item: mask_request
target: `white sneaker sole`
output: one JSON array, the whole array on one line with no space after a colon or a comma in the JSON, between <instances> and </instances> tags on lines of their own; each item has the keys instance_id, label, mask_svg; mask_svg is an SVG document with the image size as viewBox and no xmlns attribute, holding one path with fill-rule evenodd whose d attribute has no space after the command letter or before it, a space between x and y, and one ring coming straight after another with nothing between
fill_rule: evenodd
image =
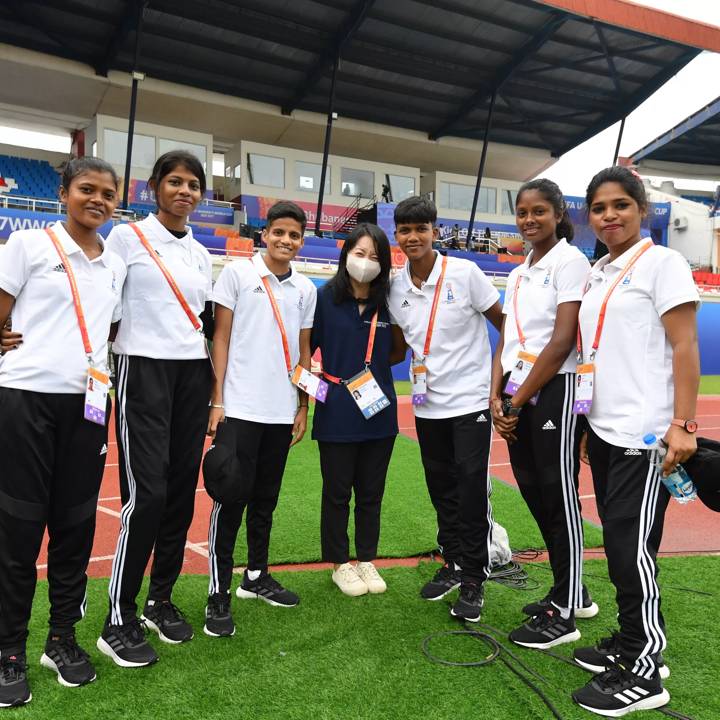
<instances>
[{"instance_id":1,"label":"white sneaker sole","mask_svg":"<svg viewBox=\"0 0 720 720\"><path fill-rule=\"evenodd\" d=\"M440 595L431 598L427 598L421 595L421 599L433 602L438 601L442 599L452 592L460 587L461 583L457 583Z\"/></svg>"},{"instance_id":2,"label":"white sneaker sole","mask_svg":"<svg viewBox=\"0 0 720 720\"><path fill-rule=\"evenodd\" d=\"M589 619L595 617L599 613L599 609L598 605L593 601L590 606L577 608L575 609L574 614L576 619Z\"/></svg>"},{"instance_id":3,"label":"white sneaker sole","mask_svg":"<svg viewBox=\"0 0 720 720\"><path fill-rule=\"evenodd\" d=\"M359 597L368 594L369 588L364 585L360 587L351 587L343 586L334 580L332 581L340 591L345 595L349 597Z\"/></svg>"},{"instance_id":4,"label":"white sneaker sole","mask_svg":"<svg viewBox=\"0 0 720 720\"><path fill-rule=\"evenodd\" d=\"M574 658L573 657L575 663L581 667L595 674L598 674L606 671L607 667L603 666L593 665ZM666 665L659 666L659 675L661 679L666 679L670 677L670 668Z\"/></svg>"},{"instance_id":5,"label":"white sneaker sole","mask_svg":"<svg viewBox=\"0 0 720 720\"><path fill-rule=\"evenodd\" d=\"M228 635L226 634L222 634L214 633L208 629L207 625L203 625L203 630L204 634L211 637L218 638L231 637L235 635L235 629L234 627L232 633Z\"/></svg>"},{"instance_id":6,"label":"white sneaker sole","mask_svg":"<svg viewBox=\"0 0 720 720\"><path fill-rule=\"evenodd\" d=\"M96 674L84 683L71 683L63 678L55 662L49 657L44 652L40 659L40 665L55 672L57 676L57 680L62 686L70 688L76 688L86 684L93 683L96 679Z\"/></svg>"},{"instance_id":7,"label":"white sneaker sole","mask_svg":"<svg viewBox=\"0 0 720 720\"><path fill-rule=\"evenodd\" d=\"M155 624L152 620L147 619L144 615L141 615L140 620L148 628L157 634L160 640L166 643L175 645L190 641L194 636L194 634L190 636L187 640L175 640L170 638L163 634L159 626Z\"/></svg>"},{"instance_id":8,"label":"white sneaker sole","mask_svg":"<svg viewBox=\"0 0 720 720\"><path fill-rule=\"evenodd\" d=\"M154 664L157 660L150 662L134 662L126 660L117 655L110 645L101 637L99 637L96 643L97 649L105 655L112 659L115 663L117 665L124 668L130 668L145 667Z\"/></svg>"},{"instance_id":9,"label":"white sneaker sole","mask_svg":"<svg viewBox=\"0 0 720 720\"><path fill-rule=\"evenodd\" d=\"M32 693L30 693L28 698L24 700L20 703L14 703L10 704L4 703L0 703L0 708L5 708L20 707L25 704L29 703L32 699Z\"/></svg>"},{"instance_id":10,"label":"white sneaker sole","mask_svg":"<svg viewBox=\"0 0 720 720\"><path fill-rule=\"evenodd\" d=\"M243 599L260 599L272 606L276 607L287 608L295 607L298 603L291 605L282 604L256 593L245 590L240 586L236 589L236 597Z\"/></svg>"},{"instance_id":11,"label":"white sneaker sole","mask_svg":"<svg viewBox=\"0 0 720 720\"><path fill-rule=\"evenodd\" d=\"M457 614L452 607L450 610L450 615L452 616L468 622L477 623L481 620L481 614L474 618L471 618Z\"/></svg>"},{"instance_id":12,"label":"white sneaker sole","mask_svg":"<svg viewBox=\"0 0 720 720\"><path fill-rule=\"evenodd\" d=\"M596 714L608 717L621 717L629 713L639 710L657 709L669 703L670 699L670 694L665 688L661 693L657 695L639 700L625 707L614 710L608 710L595 708L578 703L578 705L586 710Z\"/></svg>"},{"instance_id":13,"label":"white sneaker sole","mask_svg":"<svg viewBox=\"0 0 720 720\"><path fill-rule=\"evenodd\" d=\"M581 634L577 629L574 631L544 643L524 642L510 638L512 642L517 645L534 649L543 650L549 649L558 645L573 642L581 638Z\"/></svg>"}]
</instances>

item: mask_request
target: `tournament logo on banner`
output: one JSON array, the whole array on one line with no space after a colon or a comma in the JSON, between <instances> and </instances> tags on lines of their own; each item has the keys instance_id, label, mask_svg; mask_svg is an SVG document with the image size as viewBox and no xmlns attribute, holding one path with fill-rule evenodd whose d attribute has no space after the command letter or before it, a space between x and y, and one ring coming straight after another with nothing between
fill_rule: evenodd
<instances>
[{"instance_id":1,"label":"tournament logo on banner","mask_svg":"<svg viewBox=\"0 0 720 720\"><path fill-rule=\"evenodd\" d=\"M248 224L255 226L265 225L268 209L282 198L242 195L242 202L247 212ZM332 231L341 221L347 212L347 206L323 204L320 229L326 231ZM314 228L317 215L317 202L310 202L293 200L293 202L302 208L306 215L309 228Z\"/></svg>"}]
</instances>

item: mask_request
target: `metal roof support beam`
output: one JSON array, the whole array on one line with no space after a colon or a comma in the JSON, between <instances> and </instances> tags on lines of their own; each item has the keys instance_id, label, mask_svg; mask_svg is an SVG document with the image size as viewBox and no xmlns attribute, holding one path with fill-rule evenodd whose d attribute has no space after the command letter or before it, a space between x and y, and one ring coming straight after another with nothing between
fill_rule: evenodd
<instances>
[{"instance_id":1,"label":"metal roof support beam","mask_svg":"<svg viewBox=\"0 0 720 720\"><path fill-rule=\"evenodd\" d=\"M337 73L339 61L338 57L336 57L333 64L329 97L327 118L323 154L318 201L316 213L315 232L316 236L321 236L321 231L320 227L322 215L329 152L334 112L335 90Z\"/></svg>"},{"instance_id":2,"label":"metal roof support beam","mask_svg":"<svg viewBox=\"0 0 720 720\"><path fill-rule=\"evenodd\" d=\"M458 111L448 118L444 123L429 134L430 140L435 140L449 133L453 127L475 109L491 94L493 98L518 67L543 45L548 38L567 20L567 16L559 13L552 13L550 17L544 24L537 33L532 36L513 56L510 61L500 69L493 80L491 89L484 88L475 93L462 105Z\"/></svg>"},{"instance_id":3,"label":"metal roof support beam","mask_svg":"<svg viewBox=\"0 0 720 720\"><path fill-rule=\"evenodd\" d=\"M322 53L308 73L305 79L288 103L282 107L282 114L290 115L293 111L316 85L330 64L335 63L333 72L336 72L337 63L341 57L342 51L345 46L357 32L376 0L358 0L352 10L346 22L338 34L329 45L328 49Z\"/></svg>"},{"instance_id":4,"label":"metal roof support beam","mask_svg":"<svg viewBox=\"0 0 720 720\"><path fill-rule=\"evenodd\" d=\"M613 82L618 93L622 95L622 87L618 73L611 53L601 26L597 22L593 21L593 26L595 30L602 47Z\"/></svg>"},{"instance_id":5,"label":"metal roof support beam","mask_svg":"<svg viewBox=\"0 0 720 720\"><path fill-rule=\"evenodd\" d=\"M127 9L123 14L121 21L112 33L112 38L110 43L102 57L94 64L94 68L96 75L107 77L108 73L116 59L131 30L137 27L138 19L138 13L143 10L135 0L126 0Z\"/></svg>"},{"instance_id":6,"label":"metal roof support beam","mask_svg":"<svg viewBox=\"0 0 720 720\"><path fill-rule=\"evenodd\" d=\"M621 120L617 141L614 153L612 165L616 165L618 160L620 147L623 136L625 125L626 119L625 115Z\"/></svg>"},{"instance_id":7,"label":"metal roof support beam","mask_svg":"<svg viewBox=\"0 0 720 720\"><path fill-rule=\"evenodd\" d=\"M135 31L136 32L132 77L131 97L128 126L123 198L122 205L123 209L127 209L129 202L129 189L134 131L137 100L138 83L142 76L137 70L139 62L143 23L145 11L149 0L135 0L137 8Z\"/></svg>"},{"instance_id":8,"label":"metal roof support beam","mask_svg":"<svg viewBox=\"0 0 720 720\"><path fill-rule=\"evenodd\" d=\"M490 101L484 135L483 144L478 171L475 190L468 227L467 236L467 243L469 248L472 240L472 236L478 199L482 181L486 159L489 140L489 135L492 123L492 119L497 95L497 90L493 90Z\"/></svg>"}]
</instances>

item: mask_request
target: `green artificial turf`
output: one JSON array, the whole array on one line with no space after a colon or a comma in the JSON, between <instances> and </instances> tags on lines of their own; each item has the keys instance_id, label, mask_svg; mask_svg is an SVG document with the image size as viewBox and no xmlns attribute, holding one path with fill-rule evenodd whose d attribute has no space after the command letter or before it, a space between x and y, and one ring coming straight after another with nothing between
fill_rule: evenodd
<instances>
[{"instance_id":1,"label":"green artificial turf","mask_svg":"<svg viewBox=\"0 0 720 720\"><path fill-rule=\"evenodd\" d=\"M403 436L398 436L388 474L382 509L381 534L378 555L382 557L407 557L429 552L436 547L436 519L426 486L417 443ZM274 515L270 547L270 564L320 561L320 523L321 479L317 443L311 440L309 428L305 439L291 450L276 511ZM492 500L495 518L508 530L512 548L544 547L539 531L518 491L495 479ZM602 544L601 531L585 523L586 547L596 547ZM245 529L241 526L234 559L239 563L246 561ZM353 524L351 512L350 533L352 553Z\"/></svg>"},{"instance_id":2,"label":"green artificial turf","mask_svg":"<svg viewBox=\"0 0 720 720\"><path fill-rule=\"evenodd\" d=\"M700 395L707 394L720 394L720 375L705 375L700 378L700 384L699 393Z\"/></svg>"},{"instance_id":3,"label":"green artificial turf","mask_svg":"<svg viewBox=\"0 0 720 720\"><path fill-rule=\"evenodd\" d=\"M238 629L234 638L212 639L201 632L208 581L202 576L181 576L173 598L196 628L194 641L180 646L165 645L151 636L161 661L147 669L120 669L94 648L106 611L107 580L90 580L87 618L78 625L78 638L96 664L98 681L80 689L65 689L38 663L46 633L47 583L39 583L32 621L29 648L29 677L34 698L30 705L11 714L19 720L122 718L137 720L221 719L290 720L439 720L463 718L502 720L543 720L553 717L541 701L500 662L473 668L449 667L431 663L420 650L425 636L460 627L448 615L448 601L429 602L419 599L418 589L433 573L437 564L423 563L416 568L384 569L389 591L383 595L347 598L334 588L327 571L279 572L277 578L302 596L298 608L275 609L262 602L233 600L233 610ZM696 720L716 720L720 715L720 698L717 663L720 642L713 619L717 614L720 556L661 559L660 581L670 644L664 656L672 672L665 684L673 698L670 707ZM538 683L566 720L589 720L592 716L573 705L569 693L589 680L590 674L536 651L513 647L513 651L548 681ZM550 576L546 565L524 566L540 587L523 592L489 582L482 621L506 632L522 621L521 604L544 595ZM577 622L584 638L574 645L591 644L615 625L614 588L608 583L605 561L586 562L586 582L601 611L597 618ZM457 660L479 660L487 654L486 648L468 637L454 636L431 641L432 653ZM567 657L573 648L568 645L554 649ZM703 589L705 595L675 588ZM661 715L649 712L648 720Z\"/></svg>"}]
</instances>

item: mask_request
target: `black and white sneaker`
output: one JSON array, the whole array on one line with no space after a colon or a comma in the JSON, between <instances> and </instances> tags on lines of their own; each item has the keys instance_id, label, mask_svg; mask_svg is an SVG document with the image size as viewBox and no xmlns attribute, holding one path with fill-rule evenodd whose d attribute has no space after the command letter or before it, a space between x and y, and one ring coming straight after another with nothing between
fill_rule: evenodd
<instances>
[{"instance_id":1,"label":"black and white sneaker","mask_svg":"<svg viewBox=\"0 0 720 720\"><path fill-rule=\"evenodd\" d=\"M235 635L235 626L231 610L231 599L229 593L216 593L209 596L205 612L206 617L205 624L203 629L205 634L212 637L229 637Z\"/></svg>"},{"instance_id":2,"label":"black and white sneaker","mask_svg":"<svg viewBox=\"0 0 720 720\"><path fill-rule=\"evenodd\" d=\"M647 679L634 674L621 665L615 664L608 670L596 676L586 685L572 694L573 700L584 709L606 717L620 717L634 711L660 708L670 702L670 696L667 690L663 688L658 674L652 679Z\"/></svg>"},{"instance_id":3,"label":"black and white sneaker","mask_svg":"<svg viewBox=\"0 0 720 720\"><path fill-rule=\"evenodd\" d=\"M97 642L97 648L104 654L111 658L118 666L127 668L148 666L156 662L159 658L152 646L147 642L144 630L136 618L132 621L121 625L112 625L106 622L101 636Z\"/></svg>"},{"instance_id":4,"label":"black and white sneaker","mask_svg":"<svg viewBox=\"0 0 720 720\"><path fill-rule=\"evenodd\" d=\"M32 696L27 678L26 653L16 653L16 654L0 656L0 708L18 707L31 702Z\"/></svg>"},{"instance_id":5,"label":"black and white sneaker","mask_svg":"<svg viewBox=\"0 0 720 720\"><path fill-rule=\"evenodd\" d=\"M243 599L261 599L271 605L278 607L295 607L299 602L299 597L294 593L286 589L269 574L267 570L263 570L258 578L254 580L248 579L248 571L245 570L242 582L236 591L236 597Z\"/></svg>"},{"instance_id":6,"label":"black and white sneaker","mask_svg":"<svg viewBox=\"0 0 720 720\"><path fill-rule=\"evenodd\" d=\"M471 622L479 622L481 613L484 602L484 585L474 582L465 582L461 584L459 597L450 610L450 614L454 617Z\"/></svg>"},{"instance_id":7,"label":"black and white sneaker","mask_svg":"<svg viewBox=\"0 0 720 720\"><path fill-rule=\"evenodd\" d=\"M510 640L516 644L521 646L543 650L565 643L572 642L580 639L581 635L577 629L572 615L567 619L563 619L559 610L553 606L531 618L520 627L512 631L509 635Z\"/></svg>"},{"instance_id":8,"label":"black and white sneaker","mask_svg":"<svg viewBox=\"0 0 720 720\"><path fill-rule=\"evenodd\" d=\"M455 564L451 562L438 569L432 579L421 588L420 594L423 599L434 601L441 599L461 585L461 571L455 569Z\"/></svg>"},{"instance_id":9,"label":"black and white sneaker","mask_svg":"<svg viewBox=\"0 0 720 720\"><path fill-rule=\"evenodd\" d=\"M592 599L586 586L582 586L582 606L574 609L575 619L589 619L595 617L599 611L598 605ZM529 617L535 616L546 610L550 607L554 588L550 588L546 596L540 600L533 603L530 603L522 608L522 612Z\"/></svg>"},{"instance_id":10,"label":"black and white sneaker","mask_svg":"<svg viewBox=\"0 0 720 720\"><path fill-rule=\"evenodd\" d=\"M193 628L185 619L181 611L169 601L162 601L148 600L140 619L149 629L157 633L162 641L171 644L179 644L191 640L194 635Z\"/></svg>"},{"instance_id":11,"label":"black and white sneaker","mask_svg":"<svg viewBox=\"0 0 720 720\"><path fill-rule=\"evenodd\" d=\"M576 663L585 669L595 673L602 673L614 664L619 657L619 637L617 632L608 637L600 639L595 646L578 648L574 650L573 657ZM658 653L654 658L657 665L660 678L667 679L670 675L670 669L665 663L662 654Z\"/></svg>"},{"instance_id":12,"label":"black and white sneaker","mask_svg":"<svg viewBox=\"0 0 720 720\"><path fill-rule=\"evenodd\" d=\"M74 633L62 636L49 635L47 639L44 652L40 659L40 664L56 673L58 682L65 687L78 687L93 682L96 678L95 669L87 652L78 645Z\"/></svg>"}]
</instances>

